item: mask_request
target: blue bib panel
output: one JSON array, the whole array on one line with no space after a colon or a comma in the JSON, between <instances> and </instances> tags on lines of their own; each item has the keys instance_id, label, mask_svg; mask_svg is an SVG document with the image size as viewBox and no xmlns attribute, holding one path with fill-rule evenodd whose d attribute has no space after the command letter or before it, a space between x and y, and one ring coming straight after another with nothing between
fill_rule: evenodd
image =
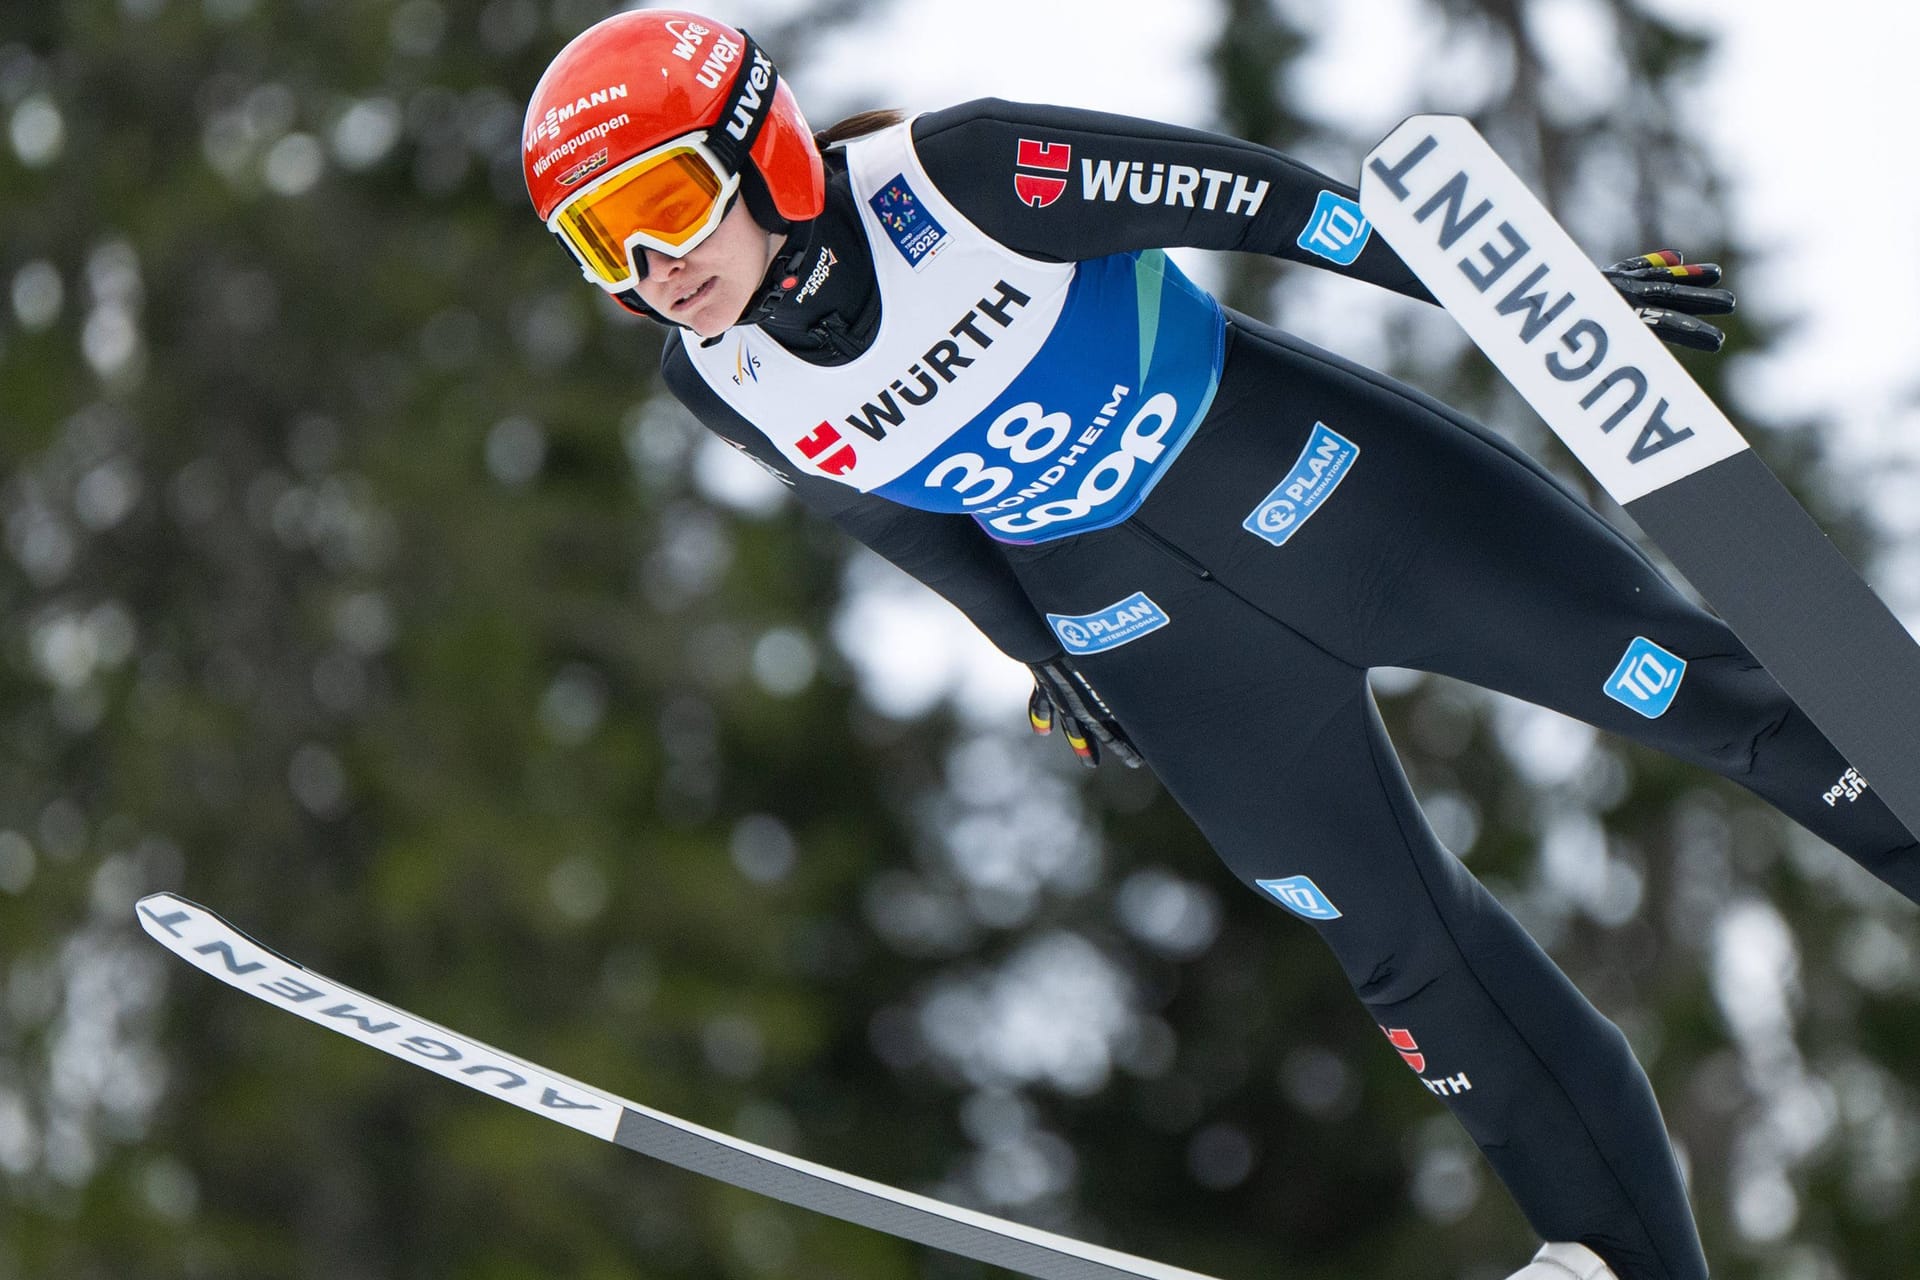
<instances>
[{"instance_id":1,"label":"blue bib panel","mask_svg":"<svg viewBox=\"0 0 1920 1280\"><path fill-rule=\"evenodd\" d=\"M1111 526L1131 516L1176 457L1211 404L1224 359L1224 319L1216 301L1184 276L1162 251L1154 250L1079 262L1063 309L1042 347L1002 394L913 469L874 491L890 500L926 510L971 514L997 540L1019 544L1037 543Z\"/></svg>"}]
</instances>

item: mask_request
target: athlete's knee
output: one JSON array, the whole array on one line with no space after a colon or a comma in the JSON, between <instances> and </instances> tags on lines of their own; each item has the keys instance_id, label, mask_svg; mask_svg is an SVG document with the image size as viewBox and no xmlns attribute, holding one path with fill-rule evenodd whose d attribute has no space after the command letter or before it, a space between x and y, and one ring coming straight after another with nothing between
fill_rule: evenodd
<instances>
[{"instance_id":1,"label":"athlete's knee","mask_svg":"<svg viewBox=\"0 0 1920 1280\"><path fill-rule=\"evenodd\" d=\"M1461 966L1461 958L1443 929L1410 921L1360 939L1327 938L1351 986L1363 1003L1378 1010L1404 1005L1422 995Z\"/></svg>"},{"instance_id":2,"label":"athlete's knee","mask_svg":"<svg viewBox=\"0 0 1920 1280\"><path fill-rule=\"evenodd\" d=\"M1672 705L1673 717L1663 728L1682 739L1669 748L1727 777L1742 778L1754 772L1761 755L1796 715L1795 706L1772 677L1749 656L1741 654L1693 658L1682 671L1681 686Z\"/></svg>"}]
</instances>

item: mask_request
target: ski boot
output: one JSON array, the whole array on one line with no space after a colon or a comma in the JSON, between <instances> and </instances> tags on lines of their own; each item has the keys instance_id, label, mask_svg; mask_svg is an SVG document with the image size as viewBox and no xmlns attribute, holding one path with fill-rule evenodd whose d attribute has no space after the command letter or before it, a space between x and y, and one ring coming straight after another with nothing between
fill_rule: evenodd
<instances>
[{"instance_id":1,"label":"ski boot","mask_svg":"<svg viewBox=\"0 0 1920 1280\"><path fill-rule=\"evenodd\" d=\"M1508 1280L1617 1280L1615 1274L1597 1254L1577 1243L1551 1243L1542 1247L1530 1263L1512 1276Z\"/></svg>"}]
</instances>

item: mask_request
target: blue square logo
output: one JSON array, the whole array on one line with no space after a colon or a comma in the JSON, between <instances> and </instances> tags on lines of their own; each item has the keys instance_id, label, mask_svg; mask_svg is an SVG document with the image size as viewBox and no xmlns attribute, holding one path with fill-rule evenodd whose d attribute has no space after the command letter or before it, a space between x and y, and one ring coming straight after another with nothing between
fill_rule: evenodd
<instances>
[{"instance_id":1,"label":"blue square logo","mask_svg":"<svg viewBox=\"0 0 1920 1280\"><path fill-rule=\"evenodd\" d=\"M1686 662L1645 637L1635 637L1604 687L1607 696L1650 719L1659 718L1670 708L1679 688L1687 666Z\"/></svg>"},{"instance_id":2,"label":"blue square logo","mask_svg":"<svg viewBox=\"0 0 1920 1280\"><path fill-rule=\"evenodd\" d=\"M1327 921L1341 918L1342 914L1318 888L1310 878L1305 876L1294 876L1282 879L1256 880L1256 884L1292 913L1311 921Z\"/></svg>"},{"instance_id":3,"label":"blue square logo","mask_svg":"<svg viewBox=\"0 0 1920 1280\"><path fill-rule=\"evenodd\" d=\"M869 198L869 206L900 253L916 271L939 253L948 241L948 233L900 174Z\"/></svg>"},{"instance_id":4,"label":"blue square logo","mask_svg":"<svg viewBox=\"0 0 1920 1280\"><path fill-rule=\"evenodd\" d=\"M1352 265L1364 249L1371 235L1372 227L1356 202L1329 190L1322 190L1308 223L1296 241L1299 247L1341 266Z\"/></svg>"}]
</instances>

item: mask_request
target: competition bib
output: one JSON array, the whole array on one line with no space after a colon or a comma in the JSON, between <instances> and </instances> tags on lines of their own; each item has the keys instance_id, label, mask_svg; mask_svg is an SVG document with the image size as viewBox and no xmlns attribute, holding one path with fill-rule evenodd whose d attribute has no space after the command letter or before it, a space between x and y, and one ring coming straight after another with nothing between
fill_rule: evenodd
<instances>
[{"instance_id":1,"label":"competition bib","mask_svg":"<svg viewBox=\"0 0 1920 1280\"><path fill-rule=\"evenodd\" d=\"M1172 462L1212 402L1223 358L1224 324L1218 305L1158 251L1052 264L1018 255L977 229L935 189L914 155L905 123L848 144L849 173L873 254L881 297L881 323L871 348L849 364L824 368L802 361L751 326L737 327L712 346L689 345L689 355L711 388L767 436L797 471L823 476L910 507L972 516L997 540L1028 544L1107 527L1131 516Z\"/></svg>"}]
</instances>

